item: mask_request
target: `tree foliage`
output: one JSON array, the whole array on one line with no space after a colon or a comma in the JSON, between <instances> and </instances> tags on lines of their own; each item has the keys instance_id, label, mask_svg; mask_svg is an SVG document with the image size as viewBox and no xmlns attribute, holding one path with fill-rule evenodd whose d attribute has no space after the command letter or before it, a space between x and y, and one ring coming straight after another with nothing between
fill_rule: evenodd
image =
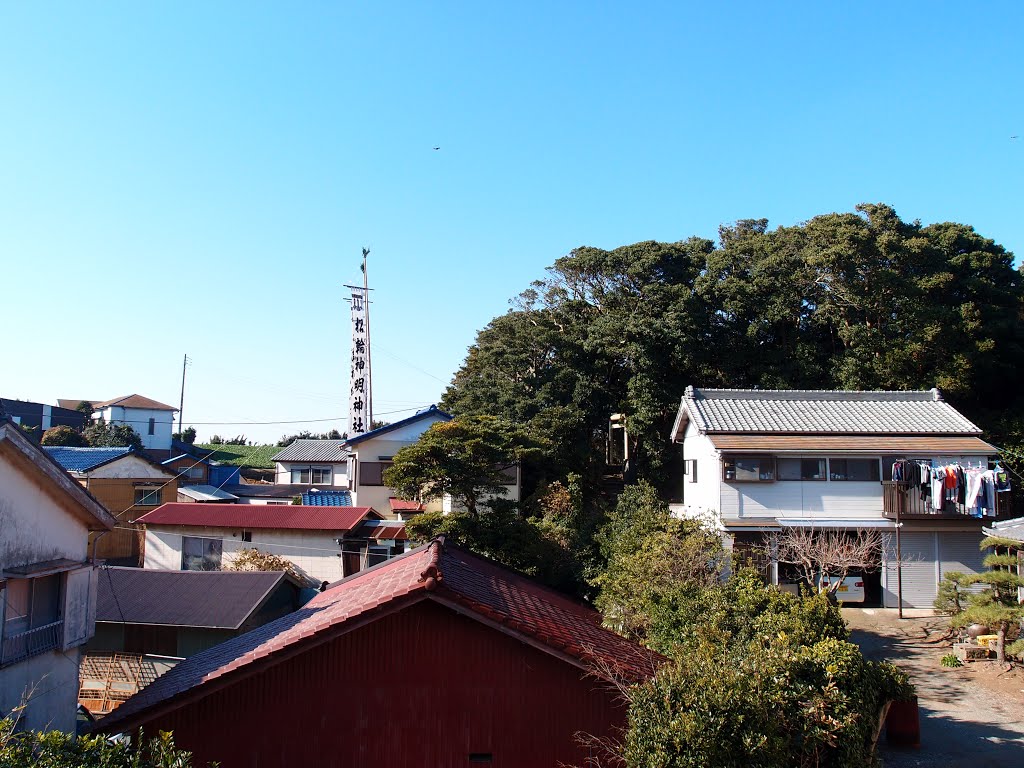
<instances>
[{"instance_id":1,"label":"tree foliage","mask_svg":"<svg viewBox=\"0 0 1024 768\"><path fill-rule=\"evenodd\" d=\"M191 425L182 432L177 432L173 433L172 438L189 445L193 445L196 439L197 433L196 429Z\"/></svg>"},{"instance_id":2,"label":"tree foliage","mask_svg":"<svg viewBox=\"0 0 1024 768\"><path fill-rule=\"evenodd\" d=\"M529 461L539 453L539 445L510 422L491 416L474 416L435 423L412 445L404 447L395 454L392 465L384 472L384 483L403 498L422 501L451 496L455 505L476 518L482 508L490 507L492 498L506 496L508 478L503 474L504 470Z\"/></svg>"},{"instance_id":3,"label":"tree foliage","mask_svg":"<svg viewBox=\"0 0 1024 768\"><path fill-rule=\"evenodd\" d=\"M964 586L979 585L982 591L966 593L966 605L963 610L952 617L953 626L966 626L973 623L985 624L994 630L998 636L996 650L997 660L1005 662L1006 654L1015 655L1024 653L1024 639L1019 639L1007 648L1007 638L1020 634L1021 623L1024 619L1024 605L1018 601L1018 591L1024 587L1024 578L1017 571L1019 561L1016 553L1022 546L1020 541L987 536L980 544L982 549L994 550L984 558L983 563L988 570L982 573L965 576L958 581Z\"/></svg>"},{"instance_id":4,"label":"tree foliage","mask_svg":"<svg viewBox=\"0 0 1024 768\"><path fill-rule=\"evenodd\" d=\"M41 445L52 446L87 447L89 443L82 433L69 426L63 425L59 425L46 430L43 434L41 440Z\"/></svg>"},{"instance_id":5,"label":"tree foliage","mask_svg":"<svg viewBox=\"0 0 1024 768\"><path fill-rule=\"evenodd\" d=\"M130 447L140 452L143 448L142 439L129 424L121 424L107 423L102 418L84 427L82 434L90 446L97 447Z\"/></svg>"},{"instance_id":6,"label":"tree foliage","mask_svg":"<svg viewBox=\"0 0 1024 768\"><path fill-rule=\"evenodd\" d=\"M718 242L696 237L674 243L642 242L610 250L582 247L555 261L547 276L522 292L511 310L484 327L441 402L454 415L492 414L510 420L545 442L548 460L537 464L524 484L540 487L569 470L582 476L586 495L600 485L603 449L610 414L624 412L633 444L631 474L665 488L675 459L666 436L686 385L717 387L899 389L941 387L948 398L998 441L1024 447L1024 393L1009 386L1024 360L1023 285L1010 253L966 224L904 222L889 205L865 204L854 212L819 215L802 224L770 230L765 219L742 220L720 229Z\"/></svg>"}]
</instances>

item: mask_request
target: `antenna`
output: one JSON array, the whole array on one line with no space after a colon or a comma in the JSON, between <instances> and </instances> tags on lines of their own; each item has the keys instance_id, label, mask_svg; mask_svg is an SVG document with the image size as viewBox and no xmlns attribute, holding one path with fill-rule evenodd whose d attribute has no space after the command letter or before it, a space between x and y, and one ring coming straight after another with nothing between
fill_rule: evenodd
<instances>
[{"instance_id":1,"label":"antenna","mask_svg":"<svg viewBox=\"0 0 1024 768\"><path fill-rule=\"evenodd\" d=\"M180 441L184 442L183 421L183 408L186 370L190 362L188 355L186 353L183 360L182 377L179 413L179 428L178 432Z\"/></svg>"}]
</instances>

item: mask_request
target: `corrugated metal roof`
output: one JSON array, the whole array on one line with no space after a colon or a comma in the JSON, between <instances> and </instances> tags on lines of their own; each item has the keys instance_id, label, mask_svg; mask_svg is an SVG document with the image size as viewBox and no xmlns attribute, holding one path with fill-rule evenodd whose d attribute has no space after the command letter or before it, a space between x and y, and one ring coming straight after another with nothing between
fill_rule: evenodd
<instances>
[{"instance_id":1,"label":"corrugated metal roof","mask_svg":"<svg viewBox=\"0 0 1024 768\"><path fill-rule=\"evenodd\" d=\"M202 502L231 501L237 501L238 497L221 489L214 486L202 484L194 485L184 486L178 487L178 494L184 495Z\"/></svg>"},{"instance_id":2,"label":"corrugated metal roof","mask_svg":"<svg viewBox=\"0 0 1024 768\"><path fill-rule=\"evenodd\" d=\"M97 593L97 621L139 624L236 629L261 605L268 594L286 578L285 572L177 571L133 568L105 567L99 573Z\"/></svg>"},{"instance_id":3,"label":"corrugated metal roof","mask_svg":"<svg viewBox=\"0 0 1024 768\"><path fill-rule=\"evenodd\" d=\"M378 518L382 517L370 507L329 507L289 505L167 503L135 520L150 526L180 526L211 527L248 530L265 529L292 530L349 531L368 516Z\"/></svg>"},{"instance_id":4,"label":"corrugated metal roof","mask_svg":"<svg viewBox=\"0 0 1024 768\"><path fill-rule=\"evenodd\" d=\"M351 506L351 493L347 490L318 490L314 489L302 494L302 504L310 506L325 506L346 507Z\"/></svg>"},{"instance_id":5,"label":"corrugated metal roof","mask_svg":"<svg viewBox=\"0 0 1024 768\"><path fill-rule=\"evenodd\" d=\"M131 447L78 447L56 446L43 446L43 448L61 467L70 472L86 472L108 462L122 457L132 452Z\"/></svg>"},{"instance_id":6,"label":"corrugated metal roof","mask_svg":"<svg viewBox=\"0 0 1024 768\"><path fill-rule=\"evenodd\" d=\"M939 390L894 392L872 391L757 390L700 389L690 387L681 403L680 416L691 419L700 431L706 433L789 433L890 434L980 434L981 430L942 399ZM676 432L681 419L677 419Z\"/></svg>"},{"instance_id":7,"label":"corrugated metal roof","mask_svg":"<svg viewBox=\"0 0 1024 768\"><path fill-rule=\"evenodd\" d=\"M605 669L617 677L636 681L652 675L662 657L603 627L601 617L596 611L530 579L439 540L340 581L298 611L183 661L105 718L98 727L109 733L124 728L131 717L241 668L264 661L272 655L310 639L343 630L345 623L405 599L409 603L432 598L446 604L457 604L461 610L547 648L557 655L575 658L586 668Z\"/></svg>"},{"instance_id":8,"label":"corrugated metal roof","mask_svg":"<svg viewBox=\"0 0 1024 768\"><path fill-rule=\"evenodd\" d=\"M419 502L407 500L399 499L395 497L390 497L389 502L390 508L392 512L421 512L425 510L425 505Z\"/></svg>"},{"instance_id":9,"label":"corrugated metal roof","mask_svg":"<svg viewBox=\"0 0 1024 768\"><path fill-rule=\"evenodd\" d=\"M990 455L998 452L994 447L977 437L963 437L945 436L923 437L798 435L733 435L713 434L708 437L716 448L722 451L836 453L850 452L857 453L934 456L979 455Z\"/></svg>"},{"instance_id":10,"label":"corrugated metal roof","mask_svg":"<svg viewBox=\"0 0 1024 768\"><path fill-rule=\"evenodd\" d=\"M404 524L399 522L386 522L375 521L365 523L354 533L358 537L364 537L378 541L383 540L391 540L406 541L408 537Z\"/></svg>"},{"instance_id":11,"label":"corrugated metal roof","mask_svg":"<svg viewBox=\"0 0 1024 768\"><path fill-rule=\"evenodd\" d=\"M346 440L330 440L298 439L275 455L273 460L279 462L315 462L338 463L347 461L349 451L345 448Z\"/></svg>"},{"instance_id":12,"label":"corrugated metal roof","mask_svg":"<svg viewBox=\"0 0 1024 768\"><path fill-rule=\"evenodd\" d=\"M132 394L93 404L94 409L98 410L114 406L119 407L155 410L177 411L178 409L172 406L164 404L147 397L136 394Z\"/></svg>"}]
</instances>

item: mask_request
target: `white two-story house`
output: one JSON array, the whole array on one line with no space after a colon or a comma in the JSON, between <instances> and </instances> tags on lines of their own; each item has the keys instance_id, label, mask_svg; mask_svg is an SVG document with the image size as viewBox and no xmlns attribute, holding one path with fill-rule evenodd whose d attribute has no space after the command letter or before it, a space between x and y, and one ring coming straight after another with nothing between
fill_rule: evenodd
<instances>
[{"instance_id":1,"label":"white two-story house","mask_svg":"<svg viewBox=\"0 0 1024 768\"><path fill-rule=\"evenodd\" d=\"M80 648L94 633L96 605L96 567L89 557L89 532L110 532L117 522L98 501L9 420L0 421L0 716L18 714L25 728L74 731L76 722Z\"/></svg>"},{"instance_id":2,"label":"white two-story house","mask_svg":"<svg viewBox=\"0 0 1024 768\"><path fill-rule=\"evenodd\" d=\"M162 460L171 458L172 439L174 415L179 409L137 394L133 394L94 404L93 419L102 419L109 424L124 424L130 426L141 438L144 450L154 458Z\"/></svg>"},{"instance_id":3,"label":"white two-story house","mask_svg":"<svg viewBox=\"0 0 1024 768\"><path fill-rule=\"evenodd\" d=\"M790 527L835 530L880 529L882 542L877 565L864 574L866 604L897 607L899 590L905 607L931 608L941 576L948 571L982 571L982 523L1000 517L1009 507L1003 494L991 493L988 502L967 503L956 491L933 490L921 480L935 469L958 468L976 478L987 469L997 450L981 438L981 430L943 400L939 390L894 392L740 390L686 388L670 438L681 446L685 469L675 513L711 520L720 527L727 547L752 553L770 552L771 535ZM779 584L780 570L776 562L768 562L767 573ZM895 557L898 526L901 558Z\"/></svg>"}]
</instances>

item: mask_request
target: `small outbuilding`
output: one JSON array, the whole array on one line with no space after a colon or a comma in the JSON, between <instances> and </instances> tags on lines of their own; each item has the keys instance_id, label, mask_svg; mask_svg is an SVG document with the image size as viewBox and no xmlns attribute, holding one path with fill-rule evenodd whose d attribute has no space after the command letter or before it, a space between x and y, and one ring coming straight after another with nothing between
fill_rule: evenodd
<instances>
[{"instance_id":1,"label":"small outbuilding","mask_svg":"<svg viewBox=\"0 0 1024 768\"><path fill-rule=\"evenodd\" d=\"M97 729L108 734L173 730L177 745L193 752L196 765L216 760L225 768L315 765L323 768L470 765L525 766L583 765L596 755L581 737L614 738L627 721L624 704L609 678L636 682L652 674L662 658L604 628L597 612L527 578L439 539L337 583L298 611L183 661L101 721Z\"/></svg>"}]
</instances>

